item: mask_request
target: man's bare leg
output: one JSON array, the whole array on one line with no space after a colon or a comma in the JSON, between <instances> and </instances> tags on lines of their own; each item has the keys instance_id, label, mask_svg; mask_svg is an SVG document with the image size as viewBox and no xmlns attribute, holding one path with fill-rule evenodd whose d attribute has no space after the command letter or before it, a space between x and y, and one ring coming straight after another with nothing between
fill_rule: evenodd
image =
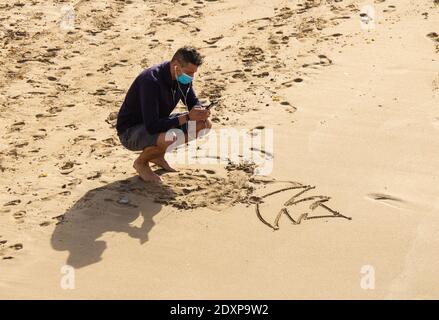
<instances>
[{"instance_id":1,"label":"man's bare leg","mask_svg":"<svg viewBox=\"0 0 439 320\"><path fill-rule=\"evenodd\" d=\"M153 172L150 167L148 163L157 158L163 157L163 155L171 144L176 141L176 136L175 138L167 142L165 133L160 133L158 137L156 142L156 146L146 147L135 161L133 165L139 175L144 181L149 182L160 182L161 180L160 176Z\"/></svg>"},{"instance_id":2,"label":"man's bare leg","mask_svg":"<svg viewBox=\"0 0 439 320\"><path fill-rule=\"evenodd\" d=\"M144 149L137 159L134 162L133 166L141 178L146 182L160 182L161 178L155 173L151 169L149 165L149 161L154 158L158 155L162 153L162 149L156 146L152 146Z\"/></svg>"}]
</instances>

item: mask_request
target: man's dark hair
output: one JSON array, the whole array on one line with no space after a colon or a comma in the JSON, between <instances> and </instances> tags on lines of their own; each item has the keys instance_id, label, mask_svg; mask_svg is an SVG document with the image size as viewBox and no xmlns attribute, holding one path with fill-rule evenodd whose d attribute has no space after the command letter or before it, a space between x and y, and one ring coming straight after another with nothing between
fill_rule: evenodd
<instances>
[{"instance_id":1,"label":"man's dark hair","mask_svg":"<svg viewBox=\"0 0 439 320\"><path fill-rule=\"evenodd\" d=\"M195 64L193 65L199 66L203 63L203 59L199 52L193 47L191 46L185 46L178 49L172 58L172 62L176 60L182 64L185 65L188 63Z\"/></svg>"}]
</instances>

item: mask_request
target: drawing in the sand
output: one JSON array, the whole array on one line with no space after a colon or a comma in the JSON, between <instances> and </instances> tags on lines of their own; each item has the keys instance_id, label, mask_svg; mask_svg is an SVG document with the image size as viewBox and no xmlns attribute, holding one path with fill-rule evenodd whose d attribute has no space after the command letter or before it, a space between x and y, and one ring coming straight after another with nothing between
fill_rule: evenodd
<instances>
[{"instance_id":1,"label":"drawing in the sand","mask_svg":"<svg viewBox=\"0 0 439 320\"><path fill-rule=\"evenodd\" d=\"M303 198L298 198L307 192L316 188L314 187L316 186L306 185L291 181L292 186L282 188L259 197L253 197L255 204L255 208L256 214L260 221L274 230L279 230L279 222L282 215L286 215L293 224L298 225L304 220L327 218L343 218L348 220L352 220L352 218L344 215L326 205L325 202L329 201L331 198L327 196L317 195L310 196ZM273 223L271 223L265 219L263 217L261 213L260 204L265 199L277 193L289 191L297 189L303 189L291 196L291 198L284 203L282 208L277 215ZM312 203L309 206L310 212L306 213L301 214L298 218L294 219L290 213L289 208L294 206L299 203L308 201ZM331 214L311 216L309 214L319 207L323 208ZM273 180L270 182L278 182Z\"/></svg>"}]
</instances>

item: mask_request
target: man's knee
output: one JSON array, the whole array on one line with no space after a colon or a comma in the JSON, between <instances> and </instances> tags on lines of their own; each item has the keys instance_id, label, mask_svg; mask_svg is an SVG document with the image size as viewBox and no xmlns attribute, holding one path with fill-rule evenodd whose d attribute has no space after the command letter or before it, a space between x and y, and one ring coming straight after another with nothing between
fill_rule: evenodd
<instances>
[{"instance_id":1,"label":"man's knee","mask_svg":"<svg viewBox=\"0 0 439 320\"><path fill-rule=\"evenodd\" d=\"M208 130L211 129L212 125L211 121L208 119L201 121L197 121L197 129L196 127L197 132L201 130L206 129Z\"/></svg>"},{"instance_id":2,"label":"man's knee","mask_svg":"<svg viewBox=\"0 0 439 320\"><path fill-rule=\"evenodd\" d=\"M167 136L166 132L162 132L164 133L160 133L157 139L157 144L156 142L157 147L161 148L162 150L166 150L174 141L172 134Z\"/></svg>"}]
</instances>

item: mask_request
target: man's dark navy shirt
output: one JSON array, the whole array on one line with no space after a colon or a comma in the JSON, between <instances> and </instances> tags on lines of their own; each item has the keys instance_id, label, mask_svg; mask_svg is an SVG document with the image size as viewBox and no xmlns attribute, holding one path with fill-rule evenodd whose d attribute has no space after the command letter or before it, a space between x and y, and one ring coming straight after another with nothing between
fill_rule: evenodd
<instances>
[{"instance_id":1,"label":"man's dark navy shirt","mask_svg":"<svg viewBox=\"0 0 439 320\"><path fill-rule=\"evenodd\" d=\"M135 125L143 123L147 131L152 134L164 132L179 125L178 117L174 115L170 116L180 99L184 99L177 85L177 81L172 79L170 68L170 61L166 61L159 64L154 65L142 71L136 78L129 89L119 112L116 127L118 134L122 133L127 129ZM181 89L187 97L187 107L189 111L196 105L200 104L191 83L186 85L180 84Z\"/></svg>"}]
</instances>

